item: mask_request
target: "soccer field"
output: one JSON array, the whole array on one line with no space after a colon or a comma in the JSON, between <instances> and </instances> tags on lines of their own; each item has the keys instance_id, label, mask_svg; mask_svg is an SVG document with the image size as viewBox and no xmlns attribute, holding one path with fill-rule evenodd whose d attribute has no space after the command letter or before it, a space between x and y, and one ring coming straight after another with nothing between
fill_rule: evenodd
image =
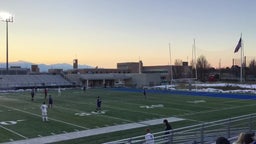
<instances>
[{"instance_id":1,"label":"soccer field","mask_svg":"<svg viewBox=\"0 0 256 144\"><path fill-rule=\"evenodd\" d=\"M49 122L42 122L40 106L44 100L44 95L43 90L36 91L35 99L32 103L29 91L24 91L0 94L0 142L7 142L20 140L47 136L93 129L131 123L137 123L143 121L157 119L162 119L168 117L181 118L185 120L171 123L174 129L185 126L227 118L253 113L255 112L256 104L254 100L256 96L251 95L252 99L228 98L223 97L191 96L183 94L175 94L170 91L168 92L155 91L147 92L147 97L145 98L142 90L134 90L136 91L127 90L107 89L89 89L85 92L80 89L67 89L62 91L59 97L56 89L50 89L48 94L52 95L54 102L54 107L48 109ZM69 143L101 143L110 141L144 134L145 127L91 136L72 140L59 142L64 144ZM96 100L99 95L102 100L102 112L95 112L96 106ZM163 131L164 127L161 123L150 127L153 132Z\"/></svg>"}]
</instances>

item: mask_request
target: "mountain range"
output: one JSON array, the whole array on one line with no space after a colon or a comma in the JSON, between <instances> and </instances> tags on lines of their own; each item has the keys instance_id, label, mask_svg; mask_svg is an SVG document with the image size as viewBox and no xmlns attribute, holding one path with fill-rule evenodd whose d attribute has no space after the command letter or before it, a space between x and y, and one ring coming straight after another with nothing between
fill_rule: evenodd
<instances>
[{"instance_id":1,"label":"mountain range","mask_svg":"<svg viewBox=\"0 0 256 144\"><path fill-rule=\"evenodd\" d=\"M22 60L15 62L9 62L9 67L14 66L20 66L22 68L27 68L31 69L31 65L38 65L38 66L40 70L40 72L47 72L49 68L50 69L62 69L64 70L73 69L73 65L65 63L49 64L51 65L43 64L36 64L31 62L21 61ZM93 68L92 66L86 65L78 65L78 68ZM6 67L6 63L0 63L0 68L4 68Z\"/></svg>"}]
</instances>

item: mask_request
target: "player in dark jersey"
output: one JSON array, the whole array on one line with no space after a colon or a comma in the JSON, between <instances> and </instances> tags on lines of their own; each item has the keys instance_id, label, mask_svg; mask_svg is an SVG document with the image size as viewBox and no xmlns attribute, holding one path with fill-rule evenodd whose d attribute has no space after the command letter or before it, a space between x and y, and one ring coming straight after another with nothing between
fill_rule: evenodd
<instances>
[{"instance_id":1,"label":"player in dark jersey","mask_svg":"<svg viewBox=\"0 0 256 144\"><path fill-rule=\"evenodd\" d=\"M102 102L100 97L98 95L97 100L96 105L97 103L96 111L98 112L99 111L100 113L101 109L101 104Z\"/></svg>"},{"instance_id":2,"label":"player in dark jersey","mask_svg":"<svg viewBox=\"0 0 256 144\"><path fill-rule=\"evenodd\" d=\"M51 95L49 95L49 108L52 108L53 106L53 100Z\"/></svg>"}]
</instances>

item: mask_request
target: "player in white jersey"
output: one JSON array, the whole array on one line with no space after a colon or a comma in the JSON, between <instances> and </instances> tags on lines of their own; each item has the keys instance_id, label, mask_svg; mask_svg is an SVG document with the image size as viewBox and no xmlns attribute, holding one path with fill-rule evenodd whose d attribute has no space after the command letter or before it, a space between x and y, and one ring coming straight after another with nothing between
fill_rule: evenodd
<instances>
[{"instance_id":1,"label":"player in white jersey","mask_svg":"<svg viewBox=\"0 0 256 144\"><path fill-rule=\"evenodd\" d=\"M48 121L47 113L47 109L48 107L45 103L44 101L43 103L40 108L41 108L42 116L42 120L44 121Z\"/></svg>"},{"instance_id":2,"label":"player in white jersey","mask_svg":"<svg viewBox=\"0 0 256 144\"><path fill-rule=\"evenodd\" d=\"M61 88L59 86L58 91L58 96L61 96Z\"/></svg>"}]
</instances>

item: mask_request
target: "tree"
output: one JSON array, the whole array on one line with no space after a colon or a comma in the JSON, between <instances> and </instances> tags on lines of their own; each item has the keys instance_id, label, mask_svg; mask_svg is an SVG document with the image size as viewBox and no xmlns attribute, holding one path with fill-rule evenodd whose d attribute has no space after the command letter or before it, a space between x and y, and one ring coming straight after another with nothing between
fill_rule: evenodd
<instances>
[{"instance_id":1,"label":"tree","mask_svg":"<svg viewBox=\"0 0 256 144\"><path fill-rule=\"evenodd\" d=\"M249 73L251 74L255 74L256 72L256 60L254 59L250 61L249 66Z\"/></svg>"},{"instance_id":2,"label":"tree","mask_svg":"<svg viewBox=\"0 0 256 144\"><path fill-rule=\"evenodd\" d=\"M202 56L198 57L196 65L198 74L198 79L203 80L201 81L205 81L207 77L206 78L206 73L207 71L210 67L210 65L205 57L206 56L200 55Z\"/></svg>"},{"instance_id":3,"label":"tree","mask_svg":"<svg viewBox=\"0 0 256 144\"><path fill-rule=\"evenodd\" d=\"M174 65L177 66L182 66L182 60L178 59L176 59Z\"/></svg>"}]
</instances>

